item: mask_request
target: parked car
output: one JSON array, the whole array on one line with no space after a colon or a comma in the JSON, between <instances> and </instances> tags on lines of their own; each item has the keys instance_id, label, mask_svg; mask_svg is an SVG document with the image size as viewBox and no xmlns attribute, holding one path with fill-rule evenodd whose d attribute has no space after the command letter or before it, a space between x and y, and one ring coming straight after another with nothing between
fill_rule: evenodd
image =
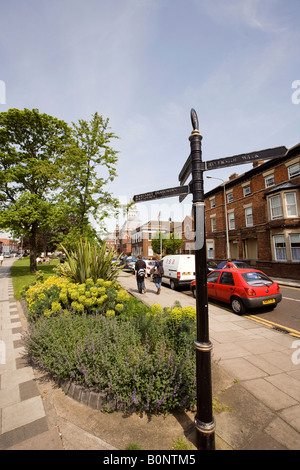
<instances>
[{"instance_id":1,"label":"parked car","mask_svg":"<svg viewBox=\"0 0 300 470\"><path fill-rule=\"evenodd\" d=\"M144 258L141 259L146 263L146 271L147 275L150 275L150 271L153 266L154 268L155 262L154 260L151 260ZM132 270L134 273L135 269L135 266L137 259L134 261L130 261L128 267L128 269Z\"/></svg>"},{"instance_id":2,"label":"parked car","mask_svg":"<svg viewBox=\"0 0 300 470\"><path fill-rule=\"evenodd\" d=\"M246 263L242 261L231 261L235 266L237 268L252 269L252 267ZM226 264L228 263L228 260L224 260L226 261L223 261L218 264L216 269L224 269Z\"/></svg>"},{"instance_id":3,"label":"parked car","mask_svg":"<svg viewBox=\"0 0 300 470\"><path fill-rule=\"evenodd\" d=\"M149 260L144 259L144 260L146 264L146 270L148 277L150 274L151 269L155 266L155 262L156 262L155 260L151 260L147 259Z\"/></svg>"},{"instance_id":4,"label":"parked car","mask_svg":"<svg viewBox=\"0 0 300 470\"><path fill-rule=\"evenodd\" d=\"M266 307L275 308L282 298L280 291L279 285L261 271L252 269L222 269L213 271L207 275L207 289L208 297L214 299L230 304L234 313L239 314L245 313L247 309ZM190 285L194 297L195 295L196 284L194 280Z\"/></svg>"},{"instance_id":5,"label":"parked car","mask_svg":"<svg viewBox=\"0 0 300 470\"><path fill-rule=\"evenodd\" d=\"M135 271L134 270L135 264L138 259L134 257L130 257L130 258L128 257L125 262L124 268L127 269Z\"/></svg>"},{"instance_id":6,"label":"parked car","mask_svg":"<svg viewBox=\"0 0 300 470\"><path fill-rule=\"evenodd\" d=\"M216 269L217 269L217 263L213 261L209 261L211 260L207 261L207 273L208 273Z\"/></svg>"}]
</instances>

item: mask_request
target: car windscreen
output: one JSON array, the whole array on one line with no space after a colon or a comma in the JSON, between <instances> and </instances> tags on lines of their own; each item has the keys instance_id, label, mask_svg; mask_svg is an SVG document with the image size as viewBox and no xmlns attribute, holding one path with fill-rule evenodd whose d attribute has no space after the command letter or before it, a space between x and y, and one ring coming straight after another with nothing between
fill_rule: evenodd
<instances>
[{"instance_id":1,"label":"car windscreen","mask_svg":"<svg viewBox=\"0 0 300 470\"><path fill-rule=\"evenodd\" d=\"M274 283L273 282L273 281L264 274L259 272L250 272L246 273L243 273L242 276L247 283L251 286L258 286L256 287L263 286L268 286Z\"/></svg>"}]
</instances>

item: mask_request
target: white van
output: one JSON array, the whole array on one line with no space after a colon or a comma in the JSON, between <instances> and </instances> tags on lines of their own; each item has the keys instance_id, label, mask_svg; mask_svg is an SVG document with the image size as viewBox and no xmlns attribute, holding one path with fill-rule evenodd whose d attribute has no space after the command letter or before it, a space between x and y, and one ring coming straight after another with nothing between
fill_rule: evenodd
<instances>
[{"instance_id":1,"label":"white van","mask_svg":"<svg viewBox=\"0 0 300 470\"><path fill-rule=\"evenodd\" d=\"M187 255L167 255L162 259L163 265L164 273L162 281L170 285L171 289L175 289L180 286L185 286L190 287L190 282L195 279L195 255Z\"/></svg>"}]
</instances>

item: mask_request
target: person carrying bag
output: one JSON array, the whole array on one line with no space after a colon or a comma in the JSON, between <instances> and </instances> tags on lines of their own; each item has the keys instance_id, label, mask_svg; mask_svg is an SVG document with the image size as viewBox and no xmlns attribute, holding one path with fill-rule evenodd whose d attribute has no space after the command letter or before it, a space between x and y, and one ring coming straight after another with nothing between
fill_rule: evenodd
<instances>
[{"instance_id":1,"label":"person carrying bag","mask_svg":"<svg viewBox=\"0 0 300 470\"><path fill-rule=\"evenodd\" d=\"M157 257L157 261L155 262L155 266L151 269L150 274L152 274L153 279L157 289L157 294L159 295L161 291L162 278L164 273L162 262L160 259L160 257Z\"/></svg>"},{"instance_id":2,"label":"person carrying bag","mask_svg":"<svg viewBox=\"0 0 300 470\"><path fill-rule=\"evenodd\" d=\"M138 260L135 265L135 275L137 282L137 286L139 294L140 293L146 293L145 280L146 275L147 277L146 268L146 264L141 255L138 255Z\"/></svg>"}]
</instances>

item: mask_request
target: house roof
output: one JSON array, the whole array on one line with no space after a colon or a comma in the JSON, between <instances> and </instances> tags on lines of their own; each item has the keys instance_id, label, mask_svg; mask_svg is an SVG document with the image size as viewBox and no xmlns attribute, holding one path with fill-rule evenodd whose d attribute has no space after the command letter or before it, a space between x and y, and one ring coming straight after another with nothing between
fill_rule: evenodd
<instances>
[{"instance_id":1,"label":"house roof","mask_svg":"<svg viewBox=\"0 0 300 470\"><path fill-rule=\"evenodd\" d=\"M282 183L272 188L269 192L265 194L265 196L269 195L273 193L276 193L283 190L291 190L295 189L300 188L300 184L295 184L289 181Z\"/></svg>"}]
</instances>

